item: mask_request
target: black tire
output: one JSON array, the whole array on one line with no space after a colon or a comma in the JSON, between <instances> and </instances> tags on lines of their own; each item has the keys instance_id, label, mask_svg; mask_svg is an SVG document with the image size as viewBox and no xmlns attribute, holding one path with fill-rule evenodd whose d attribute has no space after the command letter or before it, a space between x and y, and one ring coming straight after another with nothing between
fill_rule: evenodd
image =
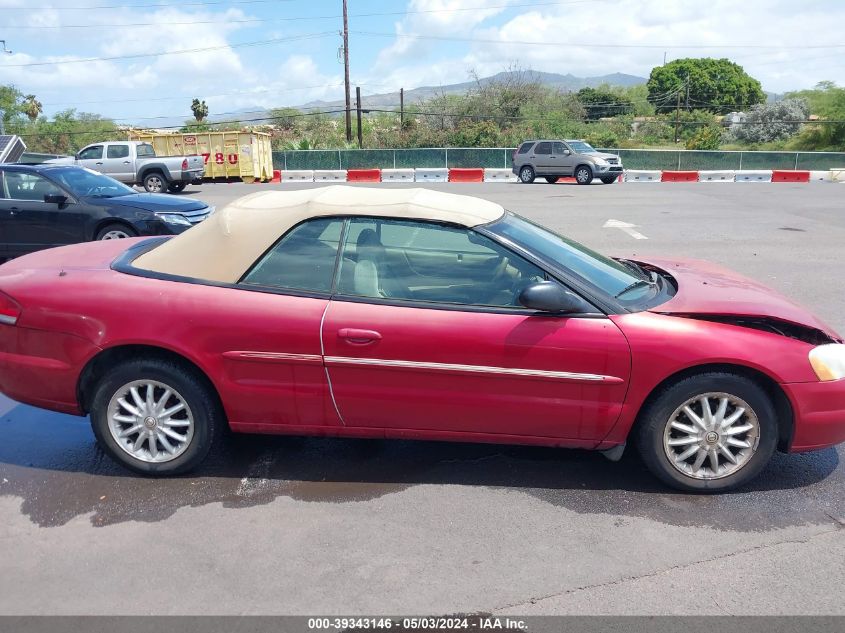
<instances>
[{"instance_id":1,"label":"black tire","mask_svg":"<svg viewBox=\"0 0 845 633\"><path fill-rule=\"evenodd\" d=\"M107 225L100 229L95 237L96 241L115 239L124 239L138 236L138 232L123 224L117 223L113 223Z\"/></svg>"},{"instance_id":2,"label":"black tire","mask_svg":"<svg viewBox=\"0 0 845 633\"><path fill-rule=\"evenodd\" d=\"M173 182L169 184L167 190L171 193L180 193L186 188L188 183L183 181L179 181L177 182Z\"/></svg>"},{"instance_id":3,"label":"black tire","mask_svg":"<svg viewBox=\"0 0 845 633\"><path fill-rule=\"evenodd\" d=\"M152 193L164 193L168 187L168 181L161 172L153 171L145 175L143 181L143 186L146 191Z\"/></svg>"},{"instance_id":4,"label":"black tire","mask_svg":"<svg viewBox=\"0 0 845 633\"><path fill-rule=\"evenodd\" d=\"M100 446L111 458L131 471L149 476L169 476L191 471L204 460L226 426L225 417L216 394L205 378L193 370L171 361L153 358L140 358L119 365L109 370L96 387L92 402L90 415L93 431ZM193 418L193 434L183 452L169 461L149 462L134 457L118 444L109 427L109 402L129 384L138 380L155 381L174 390L186 404Z\"/></svg>"},{"instance_id":5,"label":"black tire","mask_svg":"<svg viewBox=\"0 0 845 633\"><path fill-rule=\"evenodd\" d=\"M618 176L618 175L610 177L610 176L601 177L601 182L605 184L612 184L617 180Z\"/></svg>"},{"instance_id":6,"label":"black tire","mask_svg":"<svg viewBox=\"0 0 845 633\"><path fill-rule=\"evenodd\" d=\"M558 176L546 176L545 179L547 183L551 184L555 184L559 178Z\"/></svg>"},{"instance_id":7,"label":"black tire","mask_svg":"<svg viewBox=\"0 0 845 633\"><path fill-rule=\"evenodd\" d=\"M519 173L519 181L525 184L530 184L534 182L536 176L535 171L530 165L526 165L521 167Z\"/></svg>"},{"instance_id":8,"label":"black tire","mask_svg":"<svg viewBox=\"0 0 845 633\"><path fill-rule=\"evenodd\" d=\"M593 177L593 173L591 168L587 165L579 165L574 172L574 176L578 185L588 185L592 183Z\"/></svg>"},{"instance_id":9,"label":"black tire","mask_svg":"<svg viewBox=\"0 0 845 633\"><path fill-rule=\"evenodd\" d=\"M665 483L674 488L689 492L724 492L746 484L758 475L768 462L776 448L779 432L775 409L769 397L759 384L743 376L722 372L709 372L688 377L664 389L640 414L635 439L640 454L648 469ZM688 400L709 393L723 393L742 400L756 416L759 429L756 448L741 467L729 474L715 478L696 478L679 470L667 454L668 449L664 447L664 434L672 421L673 414ZM718 469L727 465L727 460Z\"/></svg>"}]
</instances>

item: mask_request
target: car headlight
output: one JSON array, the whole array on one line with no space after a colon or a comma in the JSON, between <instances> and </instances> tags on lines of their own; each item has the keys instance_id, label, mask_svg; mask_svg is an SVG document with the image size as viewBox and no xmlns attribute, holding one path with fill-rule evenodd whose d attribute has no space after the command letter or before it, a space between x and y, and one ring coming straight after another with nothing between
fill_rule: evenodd
<instances>
[{"instance_id":1,"label":"car headlight","mask_svg":"<svg viewBox=\"0 0 845 633\"><path fill-rule=\"evenodd\" d=\"M597 165L603 166L607 166L609 164L605 159L601 158L595 158L594 161Z\"/></svg>"},{"instance_id":2,"label":"car headlight","mask_svg":"<svg viewBox=\"0 0 845 633\"><path fill-rule=\"evenodd\" d=\"M155 213L156 217L168 224L182 226L192 226L191 222L187 219L184 215L176 213Z\"/></svg>"},{"instance_id":3,"label":"car headlight","mask_svg":"<svg viewBox=\"0 0 845 633\"><path fill-rule=\"evenodd\" d=\"M820 381L831 381L845 378L845 345L841 344L826 344L813 348L809 354L809 360L812 367L817 376Z\"/></svg>"},{"instance_id":4,"label":"car headlight","mask_svg":"<svg viewBox=\"0 0 845 633\"><path fill-rule=\"evenodd\" d=\"M207 208L208 210L208 214L209 216L213 215L216 211L216 206L212 206L210 204Z\"/></svg>"}]
</instances>

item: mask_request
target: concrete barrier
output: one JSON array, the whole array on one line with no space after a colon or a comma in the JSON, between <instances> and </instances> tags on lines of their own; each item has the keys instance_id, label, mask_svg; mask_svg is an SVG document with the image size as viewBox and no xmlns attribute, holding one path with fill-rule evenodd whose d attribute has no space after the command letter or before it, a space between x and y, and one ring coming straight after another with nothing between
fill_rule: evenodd
<instances>
[{"instance_id":1,"label":"concrete barrier","mask_svg":"<svg viewBox=\"0 0 845 633\"><path fill-rule=\"evenodd\" d=\"M346 178L348 182L381 182L381 169L348 169Z\"/></svg>"},{"instance_id":2,"label":"concrete barrier","mask_svg":"<svg viewBox=\"0 0 845 633\"><path fill-rule=\"evenodd\" d=\"M314 171L310 170L282 170L280 173L280 181L283 182L295 181L312 182L314 179Z\"/></svg>"},{"instance_id":3,"label":"concrete barrier","mask_svg":"<svg viewBox=\"0 0 845 633\"><path fill-rule=\"evenodd\" d=\"M841 168L833 168L829 170L831 181L834 182L845 183L845 167Z\"/></svg>"},{"instance_id":4,"label":"concrete barrier","mask_svg":"<svg viewBox=\"0 0 845 633\"><path fill-rule=\"evenodd\" d=\"M736 177L736 172L731 170L704 170L699 172L699 182L734 182Z\"/></svg>"},{"instance_id":5,"label":"concrete barrier","mask_svg":"<svg viewBox=\"0 0 845 633\"><path fill-rule=\"evenodd\" d=\"M807 183L810 181L810 172L805 170L772 170L772 182L784 182Z\"/></svg>"},{"instance_id":6,"label":"concrete barrier","mask_svg":"<svg viewBox=\"0 0 845 633\"><path fill-rule=\"evenodd\" d=\"M400 181L413 182L415 178L414 170L412 167L407 169L382 169L381 174L382 182L389 182Z\"/></svg>"},{"instance_id":7,"label":"concrete barrier","mask_svg":"<svg viewBox=\"0 0 845 633\"><path fill-rule=\"evenodd\" d=\"M832 176L830 170L810 170L810 175L809 182L826 182L828 183L833 182Z\"/></svg>"},{"instance_id":8,"label":"concrete barrier","mask_svg":"<svg viewBox=\"0 0 845 633\"><path fill-rule=\"evenodd\" d=\"M517 179L517 175L513 173L511 169L499 168L484 168L484 182L498 182L496 181L515 182Z\"/></svg>"},{"instance_id":9,"label":"concrete barrier","mask_svg":"<svg viewBox=\"0 0 845 633\"><path fill-rule=\"evenodd\" d=\"M345 182L347 179L347 174L346 170L314 170L314 182L325 181L340 181Z\"/></svg>"},{"instance_id":10,"label":"concrete barrier","mask_svg":"<svg viewBox=\"0 0 845 633\"><path fill-rule=\"evenodd\" d=\"M661 182L698 182L699 176L697 171L661 171Z\"/></svg>"},{"instance_id":11,"label":"concrete barrier","mask_svg":"<svg viewBox=\"0 0 845 633\"><path fill-rule=\"evenodd\" d=\"M415 171L415 182L447 182L448 180L449 170L445 168L417 168Z\"/></svg>"},{"instance_id":12,"label":"concrete barrier","mask_svg":"<svg viewBox=\"0 0 845 633\"><path fill-rule=\"evenodd\" d=\"M277 183L281 182L281 170L274 170L273 172L273 176L270 182L273 183Z\"/></svg>"},{"instance_id":13,"label":"concrete barrier","mask_svg":"<svg viewBox=\"0 0 845 633\"><path fill-rule=\"evenodd\" d=\"M624 182L660 182L662 174L662 172L658 170L628 170L624 172Z\"/></svg>"},{"instance_id":14,"label":"concrete barrier","mask_svg":"<svg viewBox=\"0 0 845 633\"><path fill-rule=\"evenodd\" d=\"M736 172L735 182L772 182L772 171L768 170L740 170Z\"/></svg>"},{"instance_id":15,"label":"concrete barrier","mask_svg":"<svg viewBox=\"0 0 845 633\"><path fill-rule=\"evenodd\" d=\"M484 170L481 168L450 168L448 171L448 178L449 182L483 182L484 178Z\"/></svg>"}]
</instances>

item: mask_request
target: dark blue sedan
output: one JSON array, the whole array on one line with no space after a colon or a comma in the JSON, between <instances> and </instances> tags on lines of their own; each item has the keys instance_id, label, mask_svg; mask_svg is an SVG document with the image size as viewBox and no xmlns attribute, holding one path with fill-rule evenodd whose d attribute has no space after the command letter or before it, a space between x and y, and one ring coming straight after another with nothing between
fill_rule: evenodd
<instances>
[{"instance_id":1,"label":"dark blue sedan","mask_svg":"<svg viewBox=\"0 0 845 633\"><path fill-rule=\"evenodd\" d=\"M181 233L202 221L214 212L214 208L199 200L168 195L141 193L105 175L81 167L58 165L0 165L0 260L47 248L81 242L152 235L168 235Z\"/></svg>"}]
</instances>

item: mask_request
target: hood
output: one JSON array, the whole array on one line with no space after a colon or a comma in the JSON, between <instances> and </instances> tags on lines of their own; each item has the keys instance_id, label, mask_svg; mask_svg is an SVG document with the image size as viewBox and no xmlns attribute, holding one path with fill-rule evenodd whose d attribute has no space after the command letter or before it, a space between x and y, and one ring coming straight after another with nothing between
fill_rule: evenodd
<instances>
[{"instance_id":1,"label":"hood","mask_svg":"<svg viewBox=\"0 0 845 633\"><path fill-rule=\"evenodd\" d=\"M619 159L618 155L607 153L595 151L596 152L590 152L589 155L607 160L610 159Z\"/></svg>"},{"instance_id":2,"label":"hood","mask_svg":"<svg viewBox=\"0 0 845 633\"><path fill-rule=\"evenodd\" d=\"M701 260L649 259L640 263L660 268L676 279L678 288L674 297L667 302L652 308L652 312L682 316L756 317L781 321L818 330L837 340L842 339L833 329L805 308L793 302L769 287L715 264Z\"/></svg>"},{"instance_id":3,"label":"hood","mask_svg":"<svg viewBox=\"0 0 845 633\"><path fill-rule=\"evenodd\" d=\"M153 212L185 212L194 211L206 208L207 204L196 199L162 194L139 193L111 198L86 198L88 202L99 205L137 209Z\"/></svg>"}]
</instances>

